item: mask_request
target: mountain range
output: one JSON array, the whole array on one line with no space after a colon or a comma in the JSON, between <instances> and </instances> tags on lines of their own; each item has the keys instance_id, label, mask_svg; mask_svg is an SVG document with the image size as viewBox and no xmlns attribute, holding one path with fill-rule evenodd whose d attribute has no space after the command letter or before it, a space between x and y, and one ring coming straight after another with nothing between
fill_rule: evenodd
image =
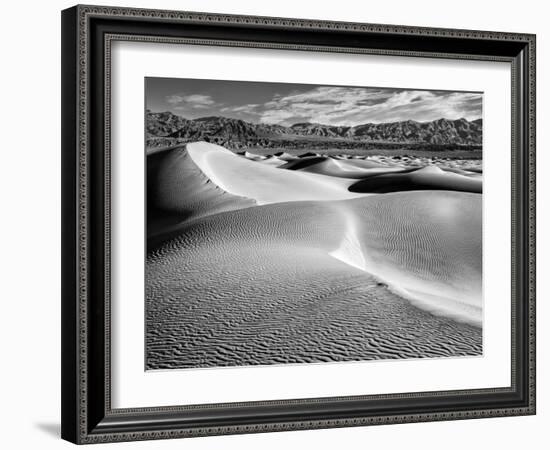
<instances>
[{"instance_id":1,"label":"mountain range","mask_svg":"<svg viewBox=\"0 0 550 450\"><path fill-rule=\"evenodd\" d=\"M265 140L319 139L325 141L378 142L412 144L478 146L482 145L482 119L469 121L464 118L453 120L443 118L427 122L419 122L411 120L385 123L369 123L352 126L336 126L305 122L288 126L265 124L256 124L238 119L216 116L193 119L186 119L170 112L153 112L147 110L146 130L148 140L158 138L175 139L179 142L186 141L206 141L235 145L261 144Z\"/></svg>"}]
</instances>

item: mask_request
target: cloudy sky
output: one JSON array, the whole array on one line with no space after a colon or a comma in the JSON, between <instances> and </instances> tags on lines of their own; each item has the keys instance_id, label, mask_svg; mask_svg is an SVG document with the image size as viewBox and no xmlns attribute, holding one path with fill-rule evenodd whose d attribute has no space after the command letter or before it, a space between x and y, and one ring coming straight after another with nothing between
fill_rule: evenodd
<instances>
[{"instance_id":1,"label":"cloudy sky","mask_svg":"<svg viewBox=\"0 0 550 450\"><path fill-rule=\"evenodd\" d=\"M192 119L208 116L222 116L240 119L255 123L281 124L286 126L301 122L309 122L330 125L351 125L409 120L429 121L441 118L453 119L464 118L472 120L482 117L482 94L478 92L418 90L391 88L328 86L300 84L230 81L189 79L146 78L145 87L146 107L155 112L170 111L185 118Z\"/></svg>"}]
</instances>

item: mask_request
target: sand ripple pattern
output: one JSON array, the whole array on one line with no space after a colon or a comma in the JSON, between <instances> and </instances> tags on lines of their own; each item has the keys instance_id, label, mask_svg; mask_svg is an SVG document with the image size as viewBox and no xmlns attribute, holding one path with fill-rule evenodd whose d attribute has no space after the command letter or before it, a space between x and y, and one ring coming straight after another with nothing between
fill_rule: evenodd
<instances>
[{"instance_id":1,"label":"sand ripple pattern","mask_svg":"<svg viewBox=\"0 0 550 450\"><path fill-rule=\"evenodd\" d=\"M386 231L372 230L382 215L393 214L375 197L328 202L301 202L279 203L210 215L187 222L177 230L177 236L148 253L146 270L146 369L186 368L429 357L474 356L482 353L482 333L479 327L430 313L391 291L379 278L330 254L340 248L350 230L349 217L372 218L363 227L355 230L365 264L381 262L374 241L390 251L385 263L398 272L400 267L408 271L414 266L419 279L435 276L435 282L454 280L460 268L447 265L448 254L436 254L432 263L425 253L405 255L401 249L410 232L424 237L411 244L420 248L441 247L438 223L427 229L416 229L405 219ZM398 200L403 209L418 200L414 198L425 193L385 194L409 197ZM440 192L441 200L464 202L466 193ZM478 257L475 252L465 258L475 266Z\"/></svg>"}]
</instances>

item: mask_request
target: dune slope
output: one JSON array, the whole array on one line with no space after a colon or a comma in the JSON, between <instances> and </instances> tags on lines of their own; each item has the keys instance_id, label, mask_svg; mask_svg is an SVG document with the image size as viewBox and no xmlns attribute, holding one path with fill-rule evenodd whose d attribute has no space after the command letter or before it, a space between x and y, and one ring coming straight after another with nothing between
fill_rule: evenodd
<instances>
[{"instance_id":1,"label":"dune slope","mask_svg":"<svg viewBox=\"0 0 550 450\"><path fill-rule=\"evenodd\" d=\"M176 148L153 153L147 156L147 199L148 239L159 236L169 231L183 221L221 212L253 206L257 203L254 200L229 194L210 181L189 156L184 148Z\"/></svg>"},{"instance_id":2,"label":"dune slope","mask_svg":"<svg viewBox=\"0 0 550 450\"><path fill-rule=\"evenodd\" d=\"M288 362L335 361L445 356L476 355L481 352L481 331L479 327L453 320L461 315L473 324L480 310L479 297L468 299L468 289L478 292L480 283L465 288L464 283L480 265L479 239L468 240L464 248L458 249L461 236L452 237L460 228L471 227L468 231L478 236L477 223L469 223L473 194L436 192L427 200L422 192L385 195L390 201L380 201L381 196L330 202L297 202L273 204L208 216L184 225L177 237L149 254L147 266L147 365L149 369L226 365L269 364ZM455 225L444 225L434 203L451 203L450 209L457 211ZM401 286L406 293L416 295L424 309L417 308L395 292L393 286ZM440 305L429 304L431 294L443 288L446 295ZM420 225L409 220L417 213L419 207L426 218ZM395 221L381 220L392 213Z\"/></svg>"},{"instance_id":3,"label":"dune slope","mask_svg":"<svg viewBox=\"0 0 550 450\"><path fill-rule=\"evenodd\" d=\"M348 188L352 192L375 193L384 193L401 191L422 190L446 190L478 193L482 193L482 182L481 178L470 177L451 172L447 172L435 166L427 166L422 168L404 173L395 173L381 174L364 179L355 183Z\"/></svg>"}]
</instances>

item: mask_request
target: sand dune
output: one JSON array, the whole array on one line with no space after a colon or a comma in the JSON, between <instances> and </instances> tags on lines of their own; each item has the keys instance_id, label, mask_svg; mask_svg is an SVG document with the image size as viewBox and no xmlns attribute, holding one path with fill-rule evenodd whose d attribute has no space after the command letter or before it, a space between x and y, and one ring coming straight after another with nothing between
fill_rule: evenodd
<instances>
[{"instance_id":1,"label":"sand dune","mask_svg":"<svg viewBox=\"0 0 550 450\"><path fill-rule=\"evenodd\" d=\"M482 321L481 250L481 196L474 194L443 191L403 192L340 203L341 214L347 219L347 227L338 249L329 253L334 257L374 275L387 282L396 292L430 311L480 326Z\"/></svg>"},{"instance_id":2,"label":"sand dune","mask_svg":"<svg viewBox=\"0 0 550 450\"><path fill-rule=\"evenodd\" d=\"M286 152L277 152L279 153L275 153L274 156L278 157L280 160L287 161L287 162L290 161L294 160L299 159L299 156L293 155Z\"/></svg>"},{"instance_id":3,"label":"sand dune","mask_svg":"<svg viewBox=\"0 0 550 450\"><path fill-rule=\"evenodd\" d=\"M481 180L432 167L421 169L389 166L376 161L307 157L287 162L280 156L254 161L212 144L197 143L148 155L148 235L150 244L146 264L147 332L147 368L152 369L235 365L479 355L482 347L481 218L481 195L463 191L476 185L481 193ZM376 194L385 186L399 187L403 192ZM352 176L363 174L359 182Z\"/></svg>"},{"instance_id":4,"label":"sand dune","mask_svg":"<svg viewBox=\"0 0 550 450\"><path fill-rule=\"evenodd\" d=\"M246 157L248 159L255 161L262 161L266 159L266 157L262 155L258 155L247 151L244 152L244 157Z\"/></svg>"},{"instance_id":5,"label":"sand dune","mask_svg":"<svg viewBox=\"0 0 550 450\"><path fill-rule=\"evenodd\" d=\"M280 169L296 170L330 176L351 179L362 179L377 174L399 172L407 170L401 167L391 167L374 162L363 160L337 160L330 157L307 157L307 158L291 161L279 167Z\"/></svg>"},{"instance_id":6,"label":"sand dune","mask_svg":"<svg viewBox=\"0 0 550 450\"><path fill-rule=\"evenodd\" d=\"M280 168L295 170L305 169L318 164L323 163L330 162L329 158L315 155L316 156L310 156L302 157L287 162Z\"/></svg>"},{"instance_id":7,"label":"sand dune","mask_svg":"<svg viewBox=\"0 0 550 450\"><path fill-rule=\"evenodd\" d=\"M377 193L384 193L400 191L433 190L445 190L460 191L478 193L482 193L482 179L475 177L469 177L455 173L450 172L446 172L435 166L428 166L416 170L403 173L381 174L364 179L350 186L350 192Z\"/></svg>"},{"instance_id":8,"label":"sand dune","mask_svg":"<svg viewBox=\"0 0 550 450\"><path fill-rule=\"evenodd\" d=\"M362 193L354 193L347 191L353 180L342 179L297 171L287 171L265 164L260 164L237 155L217 145L200 142L186 145L188 154L200 170L216 185L225 191L236 196L249 198L254 200L259 204L312 200L322 201L346 199L362 196Z\"/></svg>"},{"instance_id":9,"label":"sand dune","mask_svg":"<svg viewBox=\"0 0 550 450\"><path fill-rule=\"evenodd\" d=\"M338 161L338 165L344 169L353 169L357 168L362 169L388 168L392 166L386 162L383 163L375 160L369 159L357 160L359 159L350 159L348 160L342 160Z\"/></svg>"},{"instance_id":10,"label":"sand dune","mask_svg":"<svg viewBox=\"0 0 550 450\"><path fill-rule=\"evenodd\" d=\"M481 180L482 174L479 170L468 170L459 168L445 167L440 168L446 172L450 172L469 177L480 178Z\"/></svg>"},{"instance_id":11,"label":"sand dune","mask_svg":"<svg viewBox=\"0 0 550 450\"><path fill-rule=\"evenodd\" d=\"M270 156L258 162L275 167L279 167L287 163L283 160L275 156Z\"/></svg>"},{"instance_id":12,"label":"sand dune","mask_svg":"<svg viewBox=\"0 0 550 450\"><path fill-rule=\"evenodd\" d=\"M279 363L286 362L331 361L469 355L479 354L481 347L481 329L451 319L459 317L475 324L480 320L479 290L480 240L481 227L473 218L477 203L474 194L435 192L427 199L423 193L411 192L378 196L335 202L297 202L273 204L204 217L185 226L177 237L149 255L147 267L147 299L151 320L148 324L148 368L156 368ZM422 308L417 308L395 290L394 284L417 298ZM430 304L431 295L442 289L445 296L439 305ZM442 221L441 214L448 214L457 221ZM419 208L426 219L418 223ZM445 213L439 210L440 205L450 205ZM448 313L451 318L430 313ZM468 240L460 240L469 231ZM395 219L388 223L388 213ZM477 296L469 298L470 290ZM472 283L471 272L476 272Z\"/></svg>"}]
</instances>

